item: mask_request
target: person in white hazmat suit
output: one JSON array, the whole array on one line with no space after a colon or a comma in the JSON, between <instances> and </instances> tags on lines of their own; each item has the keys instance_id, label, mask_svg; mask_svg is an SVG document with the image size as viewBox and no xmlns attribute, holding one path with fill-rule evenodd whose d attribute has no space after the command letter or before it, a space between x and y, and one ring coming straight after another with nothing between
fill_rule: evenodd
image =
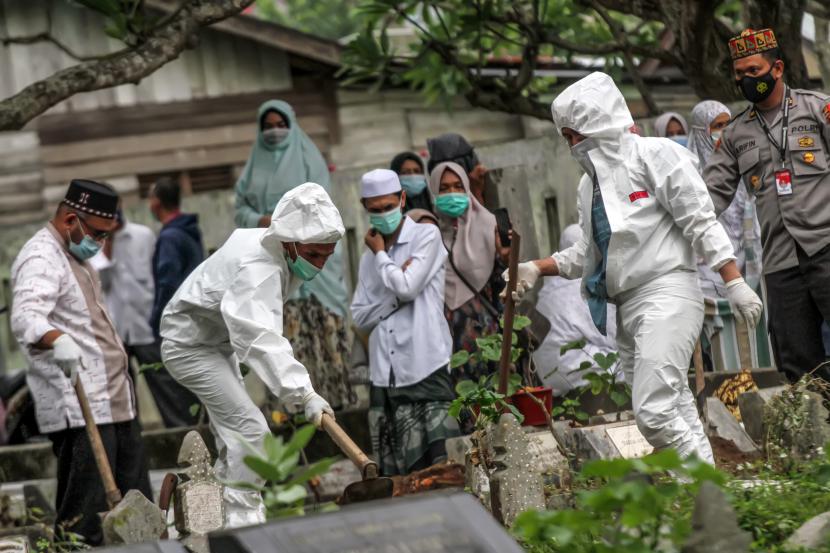
<instances>
[{"instance_id":1,"label":"person in white hazmat suit","mask_svg":"<svg viewBox=\"0 0 830 553\"><path fill-rule=\"evenodd\" d=\"M182 284L163 312L160 329L163 361L172 376L196 395L206 408L219 453L216 463L216 476L224 481L264 482L242 461L248 450L244 442L259 448L269 429L264 416L245 391L239 367L241 363L250 368L275 395L288 405L302 405L309 420L319 428L323 412L334 414L328 403L314 391L306 368L294 358L291 345L283 335L283 301L305 281L311 280L322 268L345 231L340 214L323 188L315 183L306 183L285 194L274 209L270 226L266 228L236 230L221 248L194 270ZM225 490L226 527L231 528L265 522L265 511L260 493L229 487Z\"/></svg>"},{"instance_id":2,"label":"person in white hazmat suit","mask_svg":"<svg viewBox=\"0 0 830 553\"><path fill-rule=\"evenodd\" d=\"M645 138L626 132L634 123L624 99L610 76L596 71L570 86L552 102L553 121L585 173L579 183L578 207L582 236L576 244L547 258L520 264L517 279L517 296L521 296L542 275L560 275L566 278L582 278L582 290L596 327L605 333L608 301L617 305L617 340L623 372L632 389L633 408L638 428L650 444L658 449L675 448L683 458L694 454L710 463L714 462L711 447L702 427L688 382L688 366L703 323L703 300L696 273L696 252L723 277L733 312L754 327L763 309L760 299L741 278L729 238L715 216L713 204L689 151L665 138Z\"/></svg>"}]
</instances>

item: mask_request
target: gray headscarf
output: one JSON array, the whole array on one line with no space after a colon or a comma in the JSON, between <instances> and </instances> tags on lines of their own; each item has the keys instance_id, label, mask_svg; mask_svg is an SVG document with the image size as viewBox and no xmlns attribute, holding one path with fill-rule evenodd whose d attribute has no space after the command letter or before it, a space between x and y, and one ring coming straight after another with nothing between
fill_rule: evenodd
<instances>
[{"instance_id":1,"label":"gray headscarf","mask_svg":"<svg viewBox=\"0 0 830 553\"><path fill-rule=\"evenodd\" d=\"M731 113L728 107L720 102L712 100L706 100L697 104L693 109L691 113L691 121L692 125L688 145L689 150L694 154L698 156L700 172L702 172L714 150L714 141L711 136L710 126L714 120L720 115L725 113L731 118Z\"/></svg>"},{"instance_id":2,"label":"gray headscarf","mask_svg":"<svg viewBox=\"0 0 830 553\"><path fill-rule=\"evenodd\" d=\"M653 126L655 136L665 138L667 135L667 129L668 125L672 119L676 119L681 125L685 134L688 134L688 125L684 117L675 112L666 112L655 119Z\"/></svg>"}]
</instances>

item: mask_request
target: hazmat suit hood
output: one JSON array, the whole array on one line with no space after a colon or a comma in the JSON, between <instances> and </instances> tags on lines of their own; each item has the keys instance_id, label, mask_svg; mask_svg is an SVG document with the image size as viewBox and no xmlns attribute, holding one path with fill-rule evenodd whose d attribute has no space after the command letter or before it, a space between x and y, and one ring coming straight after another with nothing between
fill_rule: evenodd
<instances>
[{"instance_id":1,"label":"hazmat suit hood","mask_svg":"<svg viewBox=\"0 0 830 553\"><path fill-rule=\"evenodd\" d=\"M603 72L594 72L566 88L551 104L552 115L557 131L562 135L562 128L570 128L584 136L597 139L602 142L620 142L623 135L634 123L624 98L611 77Z\"/></svg>"},{"instance_id":2,"label":"hazmat suit hood","mask_svg":"<svg viewBox=\"0 0 830 553\"><path fill-rule=\"evenodd\" d=\"M273 212L271 224L261 237L261 246L274 253L283 251L281 243L296 242L306 244L326 244L338 242L346 232L338 210L323 187L315 183L307 182L287 192L278 203Z\"/></svg>"}]
</instances>

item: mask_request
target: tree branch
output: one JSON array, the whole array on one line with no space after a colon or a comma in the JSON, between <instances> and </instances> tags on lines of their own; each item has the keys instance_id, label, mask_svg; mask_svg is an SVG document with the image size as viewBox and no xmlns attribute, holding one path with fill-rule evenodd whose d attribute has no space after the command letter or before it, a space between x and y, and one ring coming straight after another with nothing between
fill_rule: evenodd
<instances>
[{"instance_id":1,"label":"tree branch","mask_svg":"<svg viewBox=\"0 0 830 553\"><path fill-rule=\"evenodd\" d=\"M608 26L619 45L622 52L623 60L626 69L639 92L651 116L657 116L660 112L659 107L640 73L631 53L630 45L625 36L625 31L621 24L614 20L603 6L596 0L591 0L591 6L600 16Z\"/></svg>"},{"instance_id":2,"label":"tree branch","mask_svg":"<svg viewBox=\"0 0 830 553\"><path fill-rule=\"evenodd\" d=\"M471 105L498 112L530 116L539 119L551 121L551 116L549 105L523 96L516 96L508 97L498 94L487 94L479 89L474 89L465 94L465 97Z\"/></svg>"},{"instance_id":3,"label":"tree branch","mask_svg":"<svg viewBox=\"0 0 830 553\"><path fill-rule=\"evenodd\" d=\"M59 71L44 79L31 84L16 94L0 102L0 130L18 130L31 120L53 106L77 93L88 92L130 83L136 84L162 66L178 57L185 49L194 47L198 40L198 33L202 28L238 14L255 0L188 0L174 18L150 32L143 43L94 61L87 61Z\"/></svg>"},{"instance_id":4,"label":"tree branch","mask_svg":"<svg viewBox=\"0 0 830 553\"><path fill-rule=\"evenodd\" d=\"M93 56L86 56L78 54L49 33L45 32L29 36L11 37L3 38L0 42L5 46L12 44L28 45L43 42L48 42L54 45L59 49L72 58L79 61L88 61L102 59L109 55Z\"/></svg>"}]
</instances>

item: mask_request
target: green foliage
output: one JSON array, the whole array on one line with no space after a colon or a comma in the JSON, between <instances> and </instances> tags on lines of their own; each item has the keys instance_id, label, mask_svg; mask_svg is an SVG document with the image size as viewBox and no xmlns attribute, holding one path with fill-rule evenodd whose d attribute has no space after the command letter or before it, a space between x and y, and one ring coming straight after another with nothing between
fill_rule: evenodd
<instances>
[{"instance_id":1,"label":"green foliage","mask_svg":"<svg viewBox=\"0 0 830 553\"><path fill-rule=\"evenodd\" d=\"M477 428L483 428L489 423L497 423L502 413L507 411L513 414L520 423L525 419L516 407L506 401L506 397L515 393L521 386L521 376L517 374L512 374L509 379L507 396L497 392L494 388L497 384L493 375L481 378L477 384L470 380L461 380L456 386L456 392L458 396L451 404L447 414L458 419L464 410L469 410L475 417L475 424Z\"/></svg>"},{"instance_id":2,"label":"green foliage","mask_svg":"<svg viewBox=\"0 0 830 553\"><path fill-rule=\"evenodd\" d=\"M361 18L357 10L358 0L283 0L279 2L275 0L256 0L257 14L264 18L289 27L325 38L336 40L358 32L361 27Z\"/></svg>"},{"instance_id":3,"label":"green foliage","mask_svg":"<svg viewBox=\"0 0 830 553\"><path fill-rule=\"evenodd\" d=\"M498 363L501 357L502 339L502 334L493 334L485 335L476 339L477 350L472 353L462 349L453 354L450 361L450 368L455 369L468 363L475 364L482 362ZM511 357L511 363L517 362L524 352L523 348L517 347L518 341L518 332L529 326L531 322L529 318L517 314L514 318L512 338ZM500 328L504 328L504 318L500 318Z\"/></svg>"},{"instance_id":4,"label":"green foliage","mask_svg":"<svg viewBox=\"0 0 830 553\"><path fill-rule=\"evenodd\" d=\"M150 371L157 372L165 367L163 362L156 362L154 363L149 363L143 364L139 366L139 374L143 374Z\"/></svg>"},{"instance_id":5,"label":"green foliage","mask_svg":"<svg viewBox=\"0 0 830 553\"><path fill-rule=\"evenodd\" d=\"M581 397L589 392L595 396L602 394L607 394L618 408L624 407L631 400L631 390L627 384L622 384L622 390L616 382L612 369L619 361L619 355L615 352L604 354L599 352L591 356L593 363L587 360L582 362L576 372L584 372L583 377L588 383L576 391L575 397L567 397L554 407L551 413L552 417L564 416L573 420L584 422L588 420L589 416L581 407ZM588 352L584 349L587 343L584 338L567 343L560 348L560 355L575 350L582 350L587 357ZM558 370L557 368L552 371L547 376Z\"/></svg>"},{"instance_id":6,"label":"green foliage","mask_svg":"<svg viewBox=\"0 0 830 553\"><path fill-rule=\"evenodd\" d=\"M267 482L262 486L246 482L229 483L231 486L262 492L269 519L306 514L304 504L307 494L305 485L310 481L327 472L335 459L331 458L323 459L307 466L300 466L301 452L315 434L315 428L311 425L306 425L296 430L287 444L282 436L266 435L262 450L258 451L243 442L251 451L251 455L245 456L244 461L249 468Z\"/></svg>"},{"instance_id":7,"label":"green foliage","mask_svg":"<svg viewBox=\"0 0 830 553\"><path fill-rule=\"evenodd\" d=\"M537 100L548 94L556 81L550 77L519 78L516 74L501 76L484 76L483 71L493 58L519 58L523 63L535 65L536 56L556 57L558 61L569 61L579 50L616 42L607 24L595 12L578 0L515 1L493 0L470 2L463 0L361 0L357 9L363 30L348 46L343 58L349 82L388 82L397 86L407 86L422 93L429 103L443 102L447 107L460 95L486 90L493 94ZM659 23L613 13L612 18L625 29L629 43L644 46L656 46L663 26ZM415 41L390 47L389 28L413 30ZM606 60L607 70L614 72L621 64L620 50L590 56ZM565 47L565 43L575 45L577 49Z\"/></svg>"},{"instance_id":8,"label":"green foliage","mask_svg":"<svg viewBox=\"0 0 830 553\"><path fill-rule=\"evenodd\" d=\"M727 478L709 464L693 459L681 460L676 451L669 449L638 459L619 459L592 462L586 465L579 476L579 482L585 488L577 493L575 509L555 511L528 511L519 516L514 527L515 534L530 546L532 551L579 553L654 553L674 551L690 532L690 515L694 497L702 482L711 481L722 486Z\"/></svg>"},{"instance_id":9,"label":"green foliage","mask_svg":"<svg viewBox=\"0 0 830 553\"><path fill-rule=\"evenodd\" d=\"M123 42L129 46L135 46L141 43L158 22L156 18L147 15L143 8L144 0L74 0L74 2L83 6L104 16L106 20L104 31L109 36Z\"/></svg>"},{"instance_id":10,"label":"green foliage","mask_svg":"<svg viewBox=\"0 0 830 553\"><path fill-rule=\"evenodd\" d=\"M753 534L753 551L777 552L787 538L806 521L817 515L830 510L830 449L826 448L823 456L810 462L798 464L783 472L775 470L771 464L745 468L753 479L753 486L738 485L737 481L730 487L741 527Z\"/></svg>"}]
</instances>

